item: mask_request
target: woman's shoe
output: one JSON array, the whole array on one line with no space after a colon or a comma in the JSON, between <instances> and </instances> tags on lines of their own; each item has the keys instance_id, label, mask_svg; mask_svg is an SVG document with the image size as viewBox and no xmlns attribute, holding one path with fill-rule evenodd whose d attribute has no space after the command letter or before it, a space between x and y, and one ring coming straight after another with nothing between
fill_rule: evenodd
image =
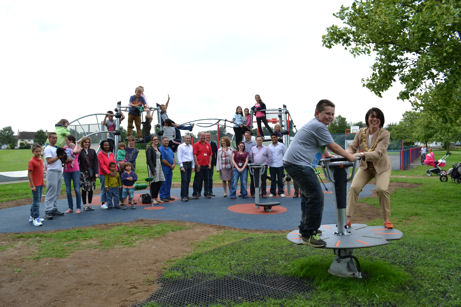
<instances>
[{"instance_id":1,"label":"woman's shoe","mask_svg":"<svg viewBox=\"0 0 461 307\"><path fill-rule=\"evenodd\" d=\"M394 226L390 221L386 221L384 224L385 228L388 229L393 229L394 227Z\"/></svg>"},{"instance_id":2,"label":"woman's shoe","mask_svg":"<svg viewBox=\"0 0 461 307\"><path fill-rule=\"evenodd\" d=\"M80 214L81 212L81 210L80 209L76 209L75 214Z\"/></svg>"},{"instance_id":3,"label":"woman's shoe","mask_svg":"<svg viewBox=\"0 0 461 307\"><path fill-rule=\"evenodd\" d=\"M228 196L225 192L224 197L226 198Z\"/></svg>"},{"instance_id":4,"label":"woman's shoe","mask_svg":"<svg viewBox=\"0 0 461 307\"><path fill-rule=\"evenodd\" d=\"M69 209L66 210L65 213L66 214L72 213L73 211L73 210L69 208Z\"/></svg>"}]
</instances>

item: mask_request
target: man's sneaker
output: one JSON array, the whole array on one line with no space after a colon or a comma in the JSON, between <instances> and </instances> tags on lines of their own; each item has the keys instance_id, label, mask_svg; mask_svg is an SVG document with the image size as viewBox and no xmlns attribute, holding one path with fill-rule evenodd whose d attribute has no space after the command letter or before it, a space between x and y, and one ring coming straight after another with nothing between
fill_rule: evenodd
<instances>
[{"instance_id":1,"label":"man's sneaker","mask_svg":"<svg viewBox=\"0 0 461 307\"><path fill-rule=\"evenodd\" d=\"M54 209L52 212L53 215L56 216L60 216L64 215L64 213L59 211L60 210Z\"/></svg>"},{"instance_id":2,"label":"man's sneaker","mask_svg":"<svg viewBox=\"0 0 461 307\"><path fill-rule=\"evenodd\" d=\"M36 218L35 220L34 218L32 222L34 226L39 227L37 226L41 226L43 225L39 218Z\"/></svg>"},{"instance_id":3,"label":"man's sneaker","mask_svg":"<svg viewBox=\"0 0 461 307\"><path fill-rule=\"evenodd\" d=\"M28 221L29 223L33 222L34 218L31 216L29 216L29 220Z\"/></svg>"},{"instance_id":4,"label":"man's sneaker","mask_svg":"<svg viewBox=\"0 0 461 307\"><path fill-rule=\"evenodd\" d=\"M311 235L309 239L309 245L313 247L318 248L324 247L326 246L326 242L320 239L320 238L319 234L314 234L316 235Z\"/></svg>"},{"instance_id":5,"label":"man's sneaker","mask_svg":"<svg viewBox=\"0 0 461 307\"><path fill-rule=\"evenodd\" d=\"M127 208L127 206L123 204L121 205L120 206L121 211L122 210L126 210Z\"/></svg>"},{"instance_id":6,"label":"man's sneaker","mask_svg":"<svg viewBox=\"0 0 461 307\"><path fill-rule=\"evenodd\" d=\"M84 206L84 211L94 211L94 209L90 206L86 206L85 208Z\"/></svg>"},{"instance_id":7,"label":"man's sneaker","mask_svg":"<svg viewBox=\"0 0 461 307\"><path fill-rule=\"evenodd\" d=\"M272 194L269 194L270 199L271 198L275 196L271 193Z\"/></svg>"},{"instance_id":8,"label":"man's sneaker","mask_svg":"<svg viewBox=\"0 0 461 307\"><path fill-rule=\"evenodd\" d=\"M280 197L284 198L285 196L286 195L282 193L281 195L280 193Z\"/></svg>"},{"instance_id":9,"label":"man's sneaker","mask_svg":"<svg viewBox=\"0 0 461 307\"><path fill-rule=\"evenodd\" d=\"M53 215L51 212L45 212L45 219L48 220L52 220L54 216Z\"/></svg>"},{"instance_id":10,"label":"man's sneaker","mask_svg":"<svg viewBox=\"0 0 461 307\"><path fill-rule=\"evenodd\" d=\"M101 209L108 209L108 208L107 204L103 204L102 206L101 204Z\"/></svg>"}]
</instances>

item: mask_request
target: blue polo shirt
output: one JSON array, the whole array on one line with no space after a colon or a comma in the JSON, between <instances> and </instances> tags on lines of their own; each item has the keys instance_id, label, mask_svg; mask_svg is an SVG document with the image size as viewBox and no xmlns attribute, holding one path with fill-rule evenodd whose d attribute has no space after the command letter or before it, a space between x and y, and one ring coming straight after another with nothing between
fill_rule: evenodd
<instances>
[{"instance_id":1,"label":"blue polo shirt","mask_svg":"<svg viewBox=\"0 0 461 307\"><path fill-rule=\"evenodd\" d=\"M159 150L162 156L162 159L165 159L168 163L173 164L174 160L174 153L171 148L167 147L165 148L163 145L159 147ZM165 168L167 170L171 170L169 167L163 164L162 163L162 168L165 172Z\"/></svg>"}]
</instances>

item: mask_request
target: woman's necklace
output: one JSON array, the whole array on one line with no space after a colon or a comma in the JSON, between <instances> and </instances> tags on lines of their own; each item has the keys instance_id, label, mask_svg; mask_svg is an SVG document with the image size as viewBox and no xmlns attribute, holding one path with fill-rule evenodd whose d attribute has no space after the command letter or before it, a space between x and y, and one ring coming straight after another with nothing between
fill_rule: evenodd
<instances>
[{"instance_id":1,"label":"woman's necklace","mask_svg":"<svg viewBox=\"0 0 461 307\"><path fill-rule=\"evenodd\" d=\"M368 128L366 128L362 130L362 145L363 151L370 152L374 150L376 148L379 137L382 131L382 129L379 129L378 134L374 143L375 144L372 144L371 148L368 148L368 144L366 136L366 131L367 133Z\"/></svg>"}]
</instances>

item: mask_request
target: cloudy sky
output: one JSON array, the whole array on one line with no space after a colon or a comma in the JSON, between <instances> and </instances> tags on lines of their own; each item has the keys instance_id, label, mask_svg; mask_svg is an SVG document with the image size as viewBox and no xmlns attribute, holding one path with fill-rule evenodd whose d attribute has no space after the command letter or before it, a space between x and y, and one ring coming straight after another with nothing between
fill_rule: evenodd
<instances>
[{"instance_id":1,"label":"cloudy sky","mask_svg":"<svg viewBox=\"0 0 461 307\"><path fill-rule=\"evenodd\" d=\"M249 107L254 104L254 95L259 93L269 108L277 108L286 104L298 127L312 118L316 102L324 97L336 103L336 115L341 115L354 122L362 120L367 109L375 105L384 111L387 123L399 121L403 112L410 109L409 103L396 100L398 88L394 87L380 99L361 86L361 79L368 76L373 59L368 57L354 58L340 46L331 50L322 47L321 40L327 26L338 22L332 15L343 4L347 5L351 1L238 1L63 1L39 1L1 0L0 5L0 98L2 109L0 120L0 128L11 125L14 131L54 130L54 124L61 118L73 119L88 114L104 112L115 107L116 102L120 100L126 105L136 86L143 85L148 104L163 103L169 94L171 98L168 116L179 123L202 118L232 118L236 106Z\"/></svg>"}]
</instances>

